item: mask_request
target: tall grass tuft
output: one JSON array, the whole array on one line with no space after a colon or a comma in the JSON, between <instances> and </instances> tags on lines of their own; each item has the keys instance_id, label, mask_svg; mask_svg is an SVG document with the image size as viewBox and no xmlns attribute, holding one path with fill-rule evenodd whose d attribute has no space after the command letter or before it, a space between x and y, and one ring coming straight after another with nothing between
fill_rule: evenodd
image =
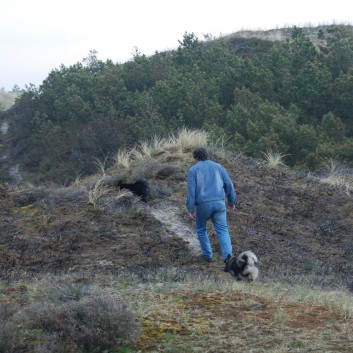
<instances>
[{"instance_id":1,"label":"tall grass tuft","mask_svg":"<svg viewBox=\"0 0 353 353\"><path fill-rule=\"evenodd\" d=\"M286 155L281 153L277 151L269 150L265 151L267 152L262 152L263 156L264 154L264 160L266 163L268 167L272 168L285 167L284 158Z\"/></svg>"},{"instance_id":2,"label":"tall grass tuft","mask_svg":"<svg viewBox=\"0 0 353 353\"><path fill-rule=\"evenodd\" d=\"M229 138L226 138L223 136L212 141L212 143L214 151L218 156L222 158L226 158L229 152L227 152L231 149L230 147Z\"/></svg>"},{"instance_id":3,"label":"tall grass tuft","mask_svg":"<svg viewBox=\"0 0 353 353\"><path fill-rule=\"evenodd\" d=\"M117 167L121 167L129 170L133 161L140 161L150 159L155 155L163 153L171 153L176 151L177 153L181 154L196 146L207 146L208 136L206 132L201 130L193 130L185 128L179 130L177 134L171 134L166 138L161 138L155 135L151 141L141 141L138 146L129 151L123 149L118 151L114 158L116 168ZM101 164L98 165L103 173L104 169Z\"/></svg>"},{"instance_id":4,"label":"tall grass tuft","mask_svg":"<svg viewBox=\"0 0 353 353\"><path fill-rule=\"evenodd\" d=\"M102 176L105 176L106 172L106 166L108 157L105 157L103 161L98 158L96 158L94 159L94 163L96 166L98 170Z\"/></svg>"},{"instance_id":5,"label":"tall grass tuft","mask_svg":"<svg viewBox=\"0 0 353 353\"><path fill-rule=\"evenodd\" d=\"M172 142L180 153L181 153L188 149L198 146L207 146L207 133L201 130L191 130L186 128L182 128L179 132L177 136L171 136L171 140Z\"/></svg>"},{"instance_id":6,"label":"tall grass tuft","mask_svg":"<svg viewBox=\"0 0 353 353\"><path fill-rule=\"evenodd\" d=\"M340 165L339 164L339 163L331 159L331 161L330 159L326 168L327 169L327 173L326 177L321 178L321 182L328 184L335 187L341 188L346 191L347 195L353 191L353 177L349 175L348 170Z\"/></svg>"},{"instance_id":7,"label":"tall grass tuft","mask_svg":"<svg viewBox=\"0 0 353 353\"><path fill-rule=\"evenodd\" d=\"M117 167L122 167L126 169L129 169L131 164L131 155L132 151L128 151L124 149L120 149L113 158Z\"/></svg>"},{"instance_id":8,"label":"tall grass tuft","mask_svg":"<svg viewBox=\"0 0 353 353\"><path fill-rule=\"evenodd\" d=\"M155 154L166 152L172 150L177 150L180 154L191 148L198 146L206 146L207 144L208 137L207 133L201 130L193 130L184 128L179 130L177 134L171 134L166 138L163 139L155 136L150 144L146 142L140 143L140 148L143 155L150 157Z\"/></svg>"},{"instance_id":9,"label":"tall grass tuft","mask_svg":"<svg viewBox=\"0 0 353 353\"><path fill-rule=\"evenodd\" d=\"M88 204L90 204L96 207L98 202L101 198L103 196L108 193L109 189L102 183L102 179L99 179L93 186L88 189L87 194L88 200Z\"/></svg>"}]
</instances>

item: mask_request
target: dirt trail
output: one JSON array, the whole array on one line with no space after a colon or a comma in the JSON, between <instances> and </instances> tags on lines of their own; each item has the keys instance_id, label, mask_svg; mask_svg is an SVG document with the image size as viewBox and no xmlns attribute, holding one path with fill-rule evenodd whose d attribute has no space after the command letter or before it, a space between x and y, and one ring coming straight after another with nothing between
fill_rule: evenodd
<instances>
[{"instance_id":1,"label":"dirt trail","mask_svg":"<svg viewBox=\"0 0 353 353\"><path fill-rule=\"evenodd\" d=\"M196 235L193 222L189 221L188 217L183 211L180 206L175 204L170 200L164 200L156 204L150 205L149 209L150 209L151 214L167 228L171 234L175 235L182 238L189 243L189 248L192 254L196 256L201 254L199 242Z\"/></svg>"}]
</instances>

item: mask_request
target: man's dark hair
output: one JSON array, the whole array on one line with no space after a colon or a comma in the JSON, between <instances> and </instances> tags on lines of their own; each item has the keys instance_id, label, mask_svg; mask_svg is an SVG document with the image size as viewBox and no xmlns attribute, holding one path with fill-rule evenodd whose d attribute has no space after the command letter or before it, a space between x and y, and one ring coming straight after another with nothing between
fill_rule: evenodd
<instances>
[{"instance_id":1,"label":"man's dark hair","mask_svg":"<svg viewBox=\"0 0 353 353\"><path fill-rule=\"evenodd\" d=\"M193 150L193 158L197 160L198 161L202 161L207 160L209 159L209 155L207 149L203 147L198 147Z\"/></svg>"}]
</instances>

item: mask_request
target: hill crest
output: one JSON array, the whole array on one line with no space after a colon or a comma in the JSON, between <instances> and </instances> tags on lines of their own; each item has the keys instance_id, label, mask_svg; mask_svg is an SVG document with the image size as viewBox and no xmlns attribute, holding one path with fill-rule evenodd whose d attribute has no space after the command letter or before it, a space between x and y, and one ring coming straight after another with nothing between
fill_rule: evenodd
<instances>
[{"instance_id":1,"label":"hill crest","mask_svg":"<svg viewBox=\"0 0 353 353\"><path fill-rule=\"evenodd\" d=\"M19 187L2 185L0 196L1 209L0 220L3 225L1 268L5 276L23 272L50 272L55 273L75 271L116 271L123 268L138 266L173 266L203 270L197 260L198 248L194 227L188 218L185 206L186 172L192 162L190 149L166 151L142 160L134 160L126 169L119 167L77 182L69 187ZM213 158L225 166L235 184L238 199L235 214L229 214L229 227L236 254L245 249L252 249L260 258L261 278L282 277L286 280L298 276L308 276L315 282L335 286L340 280L352 287L349 275L353 269L353 248L351 238L351 231L353 224L353 208L352 195L340 189L321 182L319 178L290 171L285 168L270 168L262 161L214 149ZM131 194L122 195L116 186L117 180L134 180L138 176L148 179L151 191L148 203L144 204ZM209 232L218 259L211 267L218 274L222 266L215 232L210 227Z\"/></svg>"}]
</instances>

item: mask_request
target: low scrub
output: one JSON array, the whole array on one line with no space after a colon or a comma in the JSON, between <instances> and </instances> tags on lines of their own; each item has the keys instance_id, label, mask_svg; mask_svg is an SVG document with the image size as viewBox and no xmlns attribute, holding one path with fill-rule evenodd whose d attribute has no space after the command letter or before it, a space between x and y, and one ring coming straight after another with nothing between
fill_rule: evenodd
<instances>
[{"instance_id":1,"label":"low scrub","mask_svg":"<svg viewBox=\"0 0 353 353\"><path fill-rule=\"evenodd\" d=\"M134 344L138 333L138 327L133 314L126 305L101 297L94 297L78 301L70 301L59 304L47 303L43 305L32 305L22 313L18 313L0 329L0 351L9 353L26 351L35 352L50 352L54 353L67 352L87 353L92 352L116 352L124 347Z\"/></svg>"},{"instance_id":2,"label":"low scrub","mask_svg":"<svg viewBox=\"0 0 353 353\"><path fill-rule=\"evenodd\" d=\"M40 279L9 285L0 282L0 291L4 305L0 305L0 352L71 353L97 352L101 353L154 352L247 352L305 352L314 351L331 352L333 346L335 352L350 352L353 342L351 337L353 312L351 293L339 286L333 290L325 289L321 286L313 286L309 277L280 278L265 274L256 282L237 281L231 276L217 269L217 274L210 269L202 273L197 268L153 267L130 267L108 276L95 274L93 278L87 273L84 277L71 275L62 277L58 276ZM135 309L132 313L122 302L127 303Z\"/></svg>"}]
</instances>

